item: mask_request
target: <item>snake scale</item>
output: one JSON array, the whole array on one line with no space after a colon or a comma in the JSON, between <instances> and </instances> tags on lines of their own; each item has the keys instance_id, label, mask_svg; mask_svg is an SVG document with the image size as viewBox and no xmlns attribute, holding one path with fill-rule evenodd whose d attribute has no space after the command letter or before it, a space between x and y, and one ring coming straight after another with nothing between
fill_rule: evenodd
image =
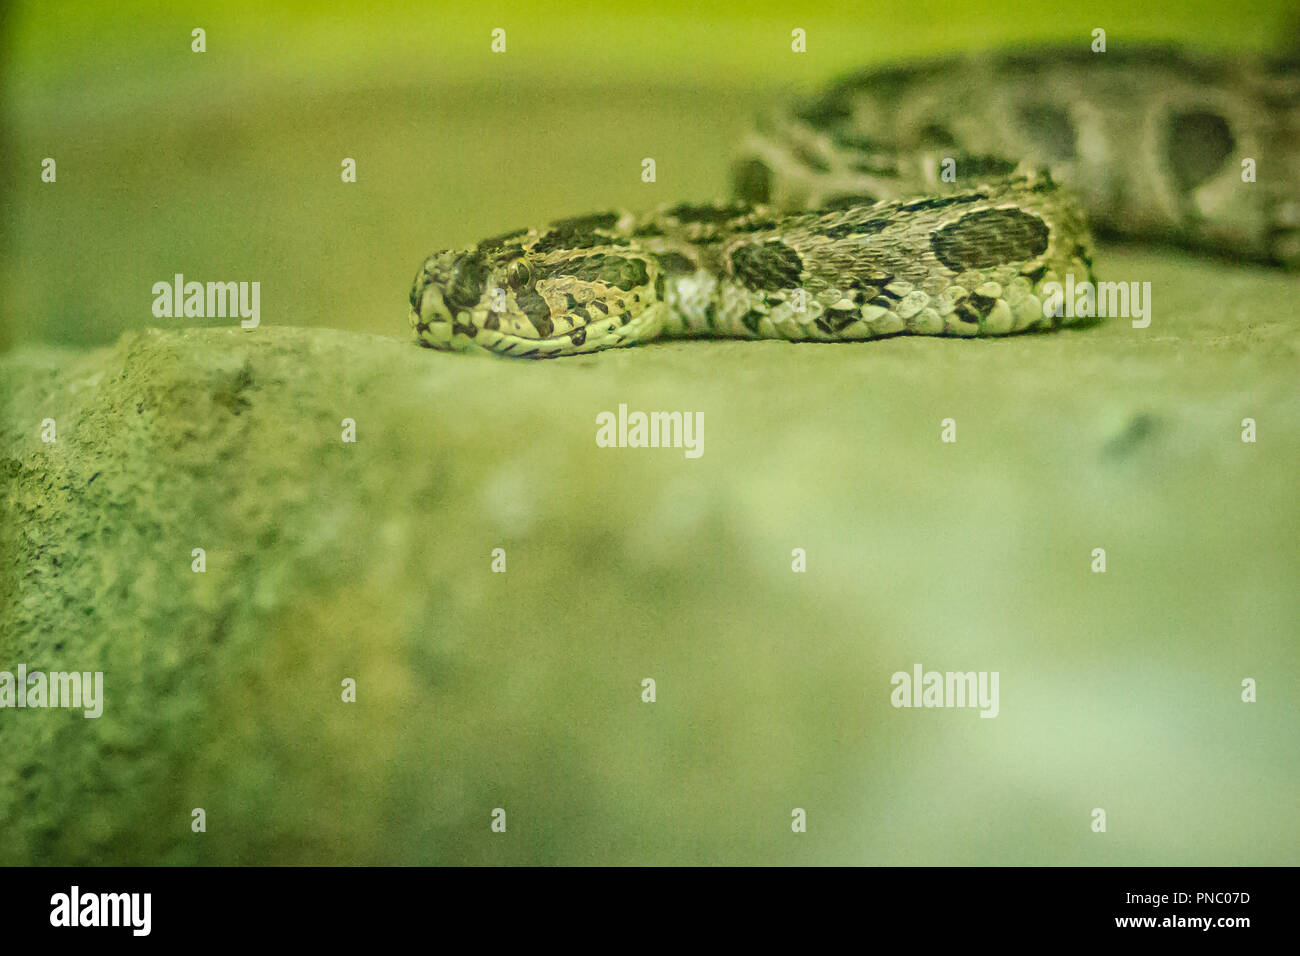
<instances>
[{"instance_id":1,"label":"snake scale","mask_svg":"<svg viewBox=\"0 0 1300 956\"><path fill-rule=\"evenodd\" d=\"M1300 269L1300 62L1295 58L1216 58L1151 47L1120 53L1060 49L967 56L861 72L760 119L734 164L735 200L714 204L683 203L641 216L610 210L487 238L472 248L437 252L422 264L411 291L409 320L420 344L443 350L482 349L510 356L556 357L680 336L843 342L901 334L988 336L1055 327L1071 320L1043 313L1045 283L1092 278L1091 228L1108 235L1166 243Z\"/></svg>"}]
</instances>

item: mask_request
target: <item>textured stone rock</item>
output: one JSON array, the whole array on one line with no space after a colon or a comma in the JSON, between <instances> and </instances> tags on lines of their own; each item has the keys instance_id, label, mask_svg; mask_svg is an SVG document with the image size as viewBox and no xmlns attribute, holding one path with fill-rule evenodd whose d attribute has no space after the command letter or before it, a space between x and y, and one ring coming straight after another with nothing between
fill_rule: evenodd
<instances>
[{"instance_id":1,"label":"textured stone rock","mask_svg":"<svg viewBox=\"0 0 1300 956\"><path fill-rule=\"evenodd\" d=\"M105 713L0 709L0 863L760 862L1291 863L1296 860L1294 713L1276 679L1294 661L1297 571L1295 468L1300 441L1295 317L1280 310L1289 278L1168 257L1140 260L1160 297L1150 330L1113 321L1092 329L995 341L895 339L860 346L690 342L539 364L430 353L401 340L315 329L140 331L93 353L25 348L0 359L0 667L105 672ZM1001 670L1001 716L890 708L889 676L913 666ZM622 402L637 410L704 411L705 454L595 447L595 415ZM1086 830L1091 806L1113 808L1105 846ZM1241 678L1261 680L1259 704L1238 702ZM1089 551L1108 548L1109 573L1089 574ZM809 834L789 833L792 808L809 810ZM1258 419L1259 443L1239 441L1241 418ZM943 417L957 419L958 444L938 442ZM492 808L507 808L507 834L489 832ZM794 547L808 549L808 573L790 573ZM640 702L644 677L657 680L658 703ZM507 550L507 573L489 571L495 547ZM357 680L358 702L339 700L344 678ZM190 831L193 808L206 810L207 833ZM192 548L206 549L206 573L191 571ZM57 442L39 440L43 419L56 420ZM342 419L356 420L356 443L341 442Z\"/></svg>"}]
</instances>

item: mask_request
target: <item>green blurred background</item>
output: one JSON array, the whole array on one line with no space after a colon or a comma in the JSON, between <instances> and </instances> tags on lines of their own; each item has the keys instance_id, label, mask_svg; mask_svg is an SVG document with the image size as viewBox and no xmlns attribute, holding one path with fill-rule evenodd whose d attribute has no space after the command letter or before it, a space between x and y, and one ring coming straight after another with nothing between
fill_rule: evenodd
<instances>
[{"instance_id":1,"label":"green blurred background","mask_svg":"<svg viewBox=\"0 0 1300 956\"><path fill-rule=\"evenodd\" d=\"M324 14L311 4L18 5L4 18L4 300L0 339L0 497L7 507L0 567L0 664L105 669L115 696L99 722L64 713L0 713L0 861L172 863L1300 863L1296 460L1300 452L1294 276L1161 250L1103 247L1107 276L1153 281L1161 311L1146 334L1124 324L996 341L905 339L827 347L764 343L672 343L560 362L523 364L430 353L409 343L405 296L426 252L564 214L725 195L730 150L757 107L871 61L1026 42L1175 40L1210 49L1272 49L1290 21L1274 3L978 3L371 3ZM248 335L153 318L151 284L175 274L262 282L262 330ZM596 449L593 415L618 405L705 411L705 457ZM928 668L1002 671L1002 715L891 709L888 676L919 661ZM346 413L361 422L361 443L340 447L336 422ZM512 828L499 840L486 829L491 807L509 807ZM339 674L359 677L362 704L337 702ZM209 573L188 572L193 541L210 542ZM33 439L45 413L60 418L57 447ZM939 419L956 414L959 445L938 444ZM210 833L190 834L190 807L209 808ZM509 574L488 574L488 552L508 547ZM641 677L660 680L660 703L639 703ZM1089 552L1109 547L1111 571L1089 574ZM1260 679L1260 703L1240 704L1239 681ZM1087 829L1093 806L1112 814L1105 837ZM1261 422L1258 446L1238 440L1245 415ZM791 807L810 811L807 835L789 832ZM809 549L809 574L789 572L794 546ZM340 183L341 158L358 160L359 183ZM58 160L58 184L40 183L42 157ZM789 52L791 28L807 30L808 54ZM508 29L508 53L488 52L495 26ZM658 182L640 182L642 157L657 159ZM189 52L193 27L207 29L207 53Z\"/></svg>"}]
</instances>

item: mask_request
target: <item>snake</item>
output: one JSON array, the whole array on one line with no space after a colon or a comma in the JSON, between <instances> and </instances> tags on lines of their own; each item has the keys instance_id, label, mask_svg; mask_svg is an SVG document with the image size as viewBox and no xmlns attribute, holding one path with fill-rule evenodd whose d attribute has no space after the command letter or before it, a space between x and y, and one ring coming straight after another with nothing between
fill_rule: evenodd
<instances>
[{"instance_id":1,"label":"snake","mask_svg":"<svg viewBox=\"0 0 1300 956\"><path fill-rule=\"evenodd\" d=\"M1155 45L1101 53L1066 47L962 55L866 69L762 114L733 156L733 197L720 202L680 202L640 214L618 209L571 217L486 238L471 247L438 251L424 259L411 288L409 322L418 344L435 349L539 358L567 356L673 338L779 339L794 342L854 342L907 334L971 338L1053 329L1083 321L1046 307L1048 284L1094 279L1094 235L1165 244L1238 260L1300 270L1300 58L1288 56L1211 56Z\"/></svg>"}]
</instances>

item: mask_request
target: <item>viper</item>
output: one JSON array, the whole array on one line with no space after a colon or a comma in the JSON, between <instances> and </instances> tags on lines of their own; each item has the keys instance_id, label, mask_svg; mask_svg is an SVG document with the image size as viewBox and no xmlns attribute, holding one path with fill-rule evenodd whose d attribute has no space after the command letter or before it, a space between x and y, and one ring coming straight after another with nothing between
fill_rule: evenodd
<instances>
[{"instance_id":1,"label":"viper","mask_svg":"<svg viewBox=\"0 0 1300 956\"><path fill-rule=\"evenodd\" d=\"M723 203L681 203L641 215L614 210L566 219L485 239L471 248L438 252L425 259L411 289L409 321L420 344L443 350L483 349L509 356L555 357L684 336L846 342L903 334L991 336L1058 327L1073 320L1044 305L1048 283L1089 281L1093 274L1093 232L1300 269L1300 60L1196 56L1152 46L1121 53L1060 49L967 56L861 72L760 118L732 165L735 198Z\"/></svg>"}]
</instances>

